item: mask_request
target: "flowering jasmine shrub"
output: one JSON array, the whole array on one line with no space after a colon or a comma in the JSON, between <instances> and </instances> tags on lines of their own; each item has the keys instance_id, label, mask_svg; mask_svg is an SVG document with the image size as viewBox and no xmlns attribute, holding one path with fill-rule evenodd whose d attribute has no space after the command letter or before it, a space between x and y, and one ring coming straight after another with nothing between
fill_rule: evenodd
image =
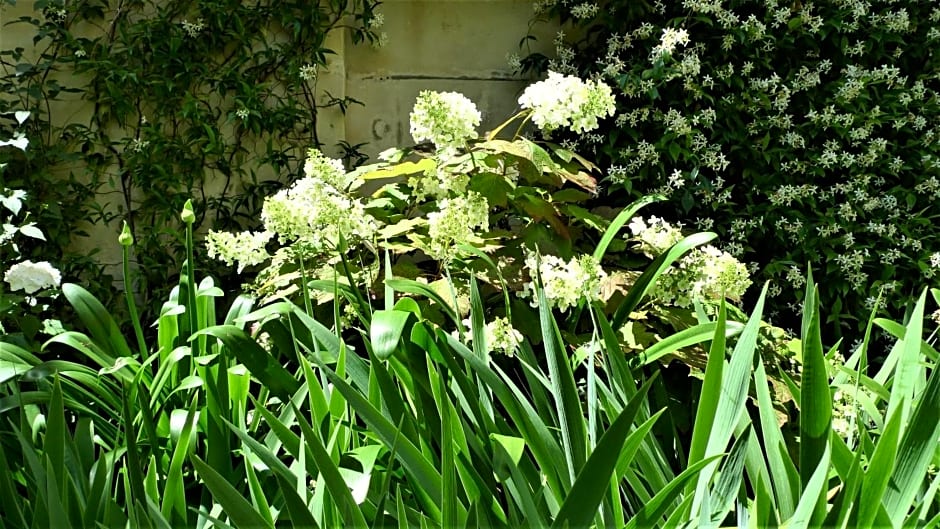
<instances>
[{"instance_id":1,"label":"flowering jasmine shrub","mask_svg":"<svg viewBox=\"0 0 940 529\"><path fill-rule=\"evenodd\" d=\"M940 109L937 44L940 37L940 9L935 2L843 0L816 2L686 0L682 2L614 0L595 2L543 0L534 3L538 17L562 21L564 30L556 36L556 57L529 56L521 66L581 76L614 86L616 114L591 133L559 134L554 138L566 147L589 153L606 172L604 203L620 204L628 197L656 192L665 195L687 224L720 234L719 248L744 261L762 278L772 280L770 318L796 315L807 262L824 278L823 305L831 308L828 318L846 328L864 320L880 289L893 292L885 296L896 309L909 305L915 284L935 276L940 248L936 203L940 195Z\"/></svg>"},{"instance_id":2,"label":"flowering jasmine shrub","mask_svg":"<svg viewBox=\"0 0 940 529\"><path fill-rule=\"evenodd\" d=\"M513 354L514 328L536 320L532 307L537 307L540 288L549 307L568 314L578 331L578 319L585 305L598 303L614 310L641 275L633 269L648 262L636 253L655 259L685 239L681 230L657 218L637 218L630 224L631 236L616 236L632 213L588 206L597 193L597 167L573 152L549 141L535 142L522 135L530 121L545 135L563 130L589 133L614 112L615 100L608 84L550 72L547 80L533 84L518 98L522 111L485 135L476 130L481 114L472 101L457 93L420 92L410 119L415 142L431 141L434 150L393 149L381 154L382 162L345 173L340 163L310 149L302 178L291 187L266 198L262 210L263 231L242 233L210 232L207 239L208 254L234 266L261 271L251 287L262 296L280 297L300 292L305 299L340 297L357 306L361 301L353 292L361 287L378 297L383 289L373 288L377 278L411 281L413 292L433 292L435 304L424 309L459 329L470 308L470 277L483 280L483 297L502 307L483 321L485 349ZM739 300L750 283L746 267L727 253L697 241L681 249L680 256L644 294L658 318L676 310L690 315L695 302L715 307L722 299ZM355 311L344 306L332 315L341 326L355 325ZM366 181L375 192L365 197L358 191ZM620 326L628 313L614 318ZM634 212L652 199L635 206Z\"/></svg>"}]
</instances>

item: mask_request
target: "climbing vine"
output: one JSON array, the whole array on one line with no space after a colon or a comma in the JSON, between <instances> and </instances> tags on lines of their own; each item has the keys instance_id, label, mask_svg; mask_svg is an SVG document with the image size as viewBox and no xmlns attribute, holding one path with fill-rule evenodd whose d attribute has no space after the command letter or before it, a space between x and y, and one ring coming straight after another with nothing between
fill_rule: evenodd
<instances>
[{"instance_id":1,"label":"climbing vine","mask_svg":"<svg viewBox=\"0 0 940 529\"><path fill-rule=\"evenodd\" d=\"M46 228L49 244L23 248L26 255L36 254L62 264L63 274L103 292L110 290L101 259L92 259L94 251L74 249L89 224L108 224L117 236L118 219L127 219L136 240L137 290L161 300L170 281L167 272L179 269L183 240L176 215L185 200L192 197L197 216L196 229L249 228L257 222L262 198L288 183L309 147L325 147L317 133L318 114L325 108L335 107L343 112L357 101L318 90L318 80L335 54L329 43L334 32L348 31L354 44L384 44L376 0L326 0L318 3L276 0L209 0L196 3L180 0L95 0L35 1L32 12L15 18L10 13L24 11L14 0L6 0L4 26L29 26L34 46L13 47L8 38L0 52L0 117L27 110L31 118L17 129L31 144L27 151L0 148L0 163L7 163L0 185L25 190L38 222ZM362 160L355 146L344 145L337 148L351 165ZM14 122L0 119L0 128Z\"/></svg>"}]
</instances>

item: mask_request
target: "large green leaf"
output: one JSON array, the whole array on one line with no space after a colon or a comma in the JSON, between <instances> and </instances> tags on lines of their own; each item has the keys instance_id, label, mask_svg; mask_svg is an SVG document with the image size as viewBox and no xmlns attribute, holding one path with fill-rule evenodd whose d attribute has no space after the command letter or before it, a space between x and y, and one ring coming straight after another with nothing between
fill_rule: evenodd
<instances>
[{"instance_id":1,"label":"large green leaf","mask_svg":"<svg viewBox=\"0 0 940 529\"><path fill-rule=\"evenodd\" d=\"M718 324L714 322L698 324L689 328L679 331L661 339L639 354L635 361L640 364L647 365L681 349L713 339L718 328ZM726 339L738 335L743 330L744 325L734 321L725 323L722 327Z\"/></svg>"},{"instance_id":2,"label":"large green leaf","mask_svg":"<svg viewBox=\"0 0 940 529\"><path fill-rule=\"evenodd\" d=\"M388 359L398 347L400 341L412 312L394 310L377 310L373 312L372 321L369 331L373 353L381 360Z\"/></svg>"},{"instance_id":3,"label":"large green leaf","mask_svg":"<svg viewBox=\"0 0 940 529\"><path fill-rule=\"evenodd\" d=\"M114 357L131 356L132 353L118 326L112 318L110 313L97 299L81 286L70 283L62 284L62 293L68 300L89 332L96 345Z\"/></svg>"},{"instance_id":4,"label":"large green leaf","mask_svg":"<svg viewBox=\"0 0 940 529\"><path fill-rule=\"evenodd\" d=\"M200 330L194 336L208 335L220 339L235 358L241 363L273 394L279 397L282 401L288 402L301 385L296 378L282 366L280 362L258 344L241 328L231 325L219 325Z\"/></svg>"},{"instance_id":5,"label":"large green leaf","mask_svg":"<svg viewBox=\"0 0 940 529\"><path fill-rule=\"evenodd\" d=\"M202 480L212 493L213 497L222 505L229 520L239 529L273 528L231 484L221 475L197 456L193 455L190 459Z\"/></svg>"},{"instance_id":6,"label":"large green leaf","mask_svg":"<svg viewBox=\"0 0 940 529\"><path fill-rule=\"evenodd\" d=\"M625 441L633 427L638 412L646 402L646 397L655 377L646 382L634 396L600 439L596 447L580 471L552 525L553 528L576 527L587 527L598 512L598 508L604 496L609 490L611 478L617 469L618 461L625 446Z\"/></svg>"},{"instance_id":7,"label":"large green leaf","mask_svg":"<svg viewBox=\"0 0 940 529\"><path fill-rule=\"evenodd\" d=\"M810 481L816 473L825 452L828 463L829 444L832 410L832 396L830 391L827 364L823 349L821 338L818 290L809 273L803 307L803 319L801 340L803 369L801 382L800 419L799 470L804 493L795 515L803 519L799 509L812 501L806 497ZM825 503L824 498L812 503L815 511L812 519L818 523L825 514Z\"/></svg>"}]
</instances>

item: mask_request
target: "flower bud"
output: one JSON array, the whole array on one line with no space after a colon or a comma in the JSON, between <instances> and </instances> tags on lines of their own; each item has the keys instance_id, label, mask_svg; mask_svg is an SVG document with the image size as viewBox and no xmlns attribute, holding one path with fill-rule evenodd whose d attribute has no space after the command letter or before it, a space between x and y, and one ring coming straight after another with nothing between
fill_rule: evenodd
<instances>
[{"instance_id":1,"label":"flower bud","mask_svg":"<svg viewBox=\"0 0 940 529\"><path fill-rule=\"evenodd\" d=\"M133 245L134 241L133 236L129 227L125 220L122 231L118 238L118 242L123 246L127 247Z\"/></svg>"},{"instance_id":2,"label":"flower bud","mask_svg":"<svg viewBox=\"0 0 940 529\"><path fill-rule=\"evenodd\" d=\"M191 199L185 202L181 215L181 218L183 222L189 225L193 224L195 222L196 218L195 214L193 210Z\"/></svg>"}]
</instances>

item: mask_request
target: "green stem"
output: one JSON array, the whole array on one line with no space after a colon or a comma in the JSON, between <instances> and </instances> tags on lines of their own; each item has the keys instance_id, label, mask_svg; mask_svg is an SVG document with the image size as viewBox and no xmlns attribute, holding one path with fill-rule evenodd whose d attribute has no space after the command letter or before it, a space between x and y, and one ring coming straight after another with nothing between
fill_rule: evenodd
<instances>
[{"instance_id":1,"label":"green stem","mask_svg":"<svg viewBox=\"0 0 940 529\"><path fill-rule=\"evenodd\" d=\"M139 353L142 360L146 358L147 352L147 348L139 318L138 311L131 286L132 284L129 265L129 246L122 246L122 264L124 283L124 288L130 319L134 329L138 344Z\"/></svg>"},{"instance_id":2,"label":"green stem","mask_svg":"<svg viewBox=\"0 0 940 529\"><path fill-rule=\"evenodd\" d=\"M302 254L298 256L298 260L301 273L301 283L302 293L304 300L304 304L305 310L308 316L313 317L311 299L308 284L306 271L305 269L303 256Z\"/></svg>"},{"instance_id":3,"label":"green stem","mask_svg":"<svg viewBox=\"0 0 940 529\"><path fill-rule=\"evenodd\" d=\"M465 340L463 323L460 320L461 317L457 295L451 275L449 266L445 261L444 268L450 295L452 299L453 307L457 319L456 326L461 341Z\"/></svg>"},{"instance_id":4,"label":"green stem","mask_svg":"<svg viewBox=\"0 0 940 529\"><path fill-rule=\"evenodd\" d=\"M528 122L532 115L530 111L524 118L521 122L514 135L511 141L514 141L520 137L520 134L523 128Z\"/></svg>"}]
</instances>

